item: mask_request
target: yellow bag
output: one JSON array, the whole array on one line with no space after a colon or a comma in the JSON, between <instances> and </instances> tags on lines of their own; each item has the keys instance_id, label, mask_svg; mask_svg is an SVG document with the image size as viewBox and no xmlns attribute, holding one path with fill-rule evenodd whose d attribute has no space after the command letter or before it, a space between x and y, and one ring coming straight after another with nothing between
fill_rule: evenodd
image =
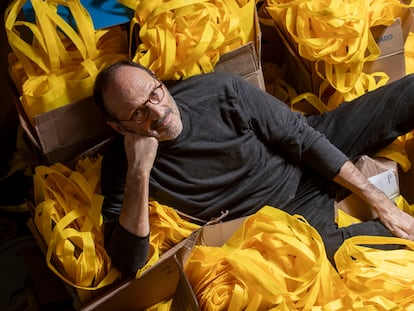
<instances>
[{"instance_id":1,"label":"yellow bag","mask_svg":"<svg viewBox=\"0 0 414 311\"><path fill-rule=\"evenodd\" d=\"M339 274L346 284L350 291L354 292L363 299L365 308L369 307L373 310L413 310L414 306L414 242L404 239L389 237L358 236L347 239L335 254L335 260ZM365 246L364 245L391 244L399 244L407 247L403 249L391 250L381 250Z\"/></svg>"},{"instance_id":2,"label":"yellow bag","mask_svg":"<svg viewBox=\"0 0 414 311\"><path fill-rule=\"evenodd\" d=\"M213 1L203 0L141 0L120 0L123 4L136 11L131 23L131 36L135 25L140 26L138 47L135 51L131 51L131 59L151 69L161 80L177 80L181 78L187 78L195 74L212 72L221 55L253 40L255 4L254 0L239 1L235 0L217 0ZM135 38L131 37L130 43L134 43Z\"/></svg>"},{"instance_id":3,"label":"yellow bag","mask_svg":"<svg viewBox=\"0 0 414 311\"><path fill-rule=\"evenodd\" d=\"M266 206L253 215L248 217L229 240L221 247L195 246L185 266L185 270L200 304L201 310L272 310L309 310L314 306L320 306L324 310L334 310L325 307L333 302L345 305L347 301L342 301L346 292L345 286L326 257L323 243L318 233L299 216L291 216L284 212L270 206Z\"/></svg>"},{"instance_id":4,"label":"yellow bag","mask_svg":"<svg viewBox=\"0 0 414 311\"><path fill-rule=\"evenodd\" d=\"M5 12L5 27L9 43L13 52L9 57L9 72L21 96L20 99L26 114L32 123L34 116L80 100L92 95L95 78L100 69L117 60L128 58L128 39L125 31L117 27L106 30L95 31L92 20L90 16L79 0L69 0L65 1L53 0L30 0L37 19L35 23L18 19L26 0L13 0ZM69 25L57 12L57 6L64 6L68 8L76 25L76 29Z\"/></svg>"},{"instance_id":5,"label":"yellow bag","mask_svg":"<svg viewBox=\"0 0 414 311\"><path fill-rule=\"evenodd\" d=\"M103 200L102 196L95 192L98 184L97 173L101 158L92 163L80 165L80 171L73 171L60 163L49 167L41 166L36 167L34 178L36 209L34 219L36 225L47 246L46 262L49 268L64 281L78 289L93 290L103 287L115 281L121 274L111 266L110 259L103 247L103 241L101 208Z\"/></svg>"},{"instance_id":6,"label":"yellow bag","mask_svg":"<svg viewBox=\"0 0 414 311\"><path fill-rule=\"evenodd\" d=\"M380 51L372 35L370 28L379 25L390 25L395 19L401 15L401 10L412 6L413 2L405 4L397 0L375 0L365 1L355 0L309 1L299 0L291 1L269 0L266 7L266 11L297 47L299 54L304 58L314 62L313 69L323 80L319 93L320 99L327 87L332 86L337 92L330 101L328 110L332 110L345 100L349 101L387 82L389 78L385 73L375 73L369 74L363 73L364 63L378 59Z\"/></svg>"}]
</instances>

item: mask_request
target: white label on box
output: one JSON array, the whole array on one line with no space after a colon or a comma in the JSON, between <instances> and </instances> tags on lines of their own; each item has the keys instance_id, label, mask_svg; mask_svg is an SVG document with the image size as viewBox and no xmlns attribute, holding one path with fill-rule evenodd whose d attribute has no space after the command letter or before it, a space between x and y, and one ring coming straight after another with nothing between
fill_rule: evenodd
<instances>
[{"instance_id":1,"label":"white label on box","mask_svg":"<svg viewBox=\"0 0 414 311\"><path fill-rule=\"evenodd\" d=\"M383 172L372 177L368 178L373 184L387 195L390 199L394 199L399 193L399 189L398 184L395 173L392 169Z\"/></svg>"}]
</instances>

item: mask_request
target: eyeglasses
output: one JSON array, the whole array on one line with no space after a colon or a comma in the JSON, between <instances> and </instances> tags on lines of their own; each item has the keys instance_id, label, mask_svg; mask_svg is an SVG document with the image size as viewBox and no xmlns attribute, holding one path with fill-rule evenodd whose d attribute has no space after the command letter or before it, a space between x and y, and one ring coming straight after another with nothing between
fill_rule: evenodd
<instances>
[{"instance_id":1,"label":"eyeglasses","mask_svg":"<svg viewBox=\"0 0 414 311\"><path fill-rule=\"evenodd\" d=\"M160 81L160 84L153 89L149 95L148 100L146 101L135 110L132 115L130 119L118 119L118 121L125 121L123 122L133 121L138 124L140 124L146 120L148 118L149 114L149 109L147 105L149 103L156 105L160 103L163 99L165 94L164 90L162 87L163 85Z\"/></svg>"}]
</instances>

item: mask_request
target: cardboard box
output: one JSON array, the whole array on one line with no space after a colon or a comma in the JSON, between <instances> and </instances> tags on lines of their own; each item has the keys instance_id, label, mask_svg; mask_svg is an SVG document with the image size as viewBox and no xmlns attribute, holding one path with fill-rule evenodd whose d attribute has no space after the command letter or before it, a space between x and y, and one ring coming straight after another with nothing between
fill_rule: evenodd
<instances>
[{"instance_id":1,"label":"cardboard box","mask_svg":"<svg viewBox=\"0 0 414 311\"><path fill-rule=\"evenodd\" d=\"M176 257L176 253L189 242L184 240L161 255L157 263L144 272L138 279L128 278L124 278L106 287L93 291L77 289L62 281L72 299L75 310L80 311L111 311L115 310L119 311L142 310L152 306L162 301L167 301L173 298L180 280L180 263ZM44 255L47 249L44 241L34 223L33 219L29 219L28 226ZM174 304L181 310L178 301ZM191 236L187 239L192 240L195 238Z\"/></svg>"},{"instance_id":2,"label":"cardboard box","mask_svg":"<svg viewBox=\"0 0 414 311\"><path fill-rule=\"evenodd\" d=\"M34 125L30 122L18 97L18 93L10 79L9 87L14 91L13 101L18 113L19 122L28 138L35 148L40 162L50 165L58 162L67 163L92 147L106 140L114 135L114 130L107 125L105 120L98 108L94 103L92 98L87 98L81 101L69 104L34 117Z\"/></svg>"},{"instance_id":3,"label":"cardboard box","mask_svg":"<svg viewBox=\"0 0 414 311\"><path fill-rule=\"evenodd\" d=\"M226 72L231 72L237 74L243 78L250 83L263 90L265 90L265 84L262 70L260 62L260 59L257 54L257 51L253 42L249 42L249 43L221 56L220 60L215 67L215 71Z\"/></svg>"},{"instance_id":4,"label":"cardboard box","mask_svg":"<svg viewBox=\"0 0 414 311\"><path fill-rule=\"evenodd\" d=\"M392 200L398 197L400 192L399 187L399 176L397 163L391 160L383 158L371 158L365 155L364 155L355 163L356 167L375 185L385 193ZM364 201L354 194L351 194L344 199L336 203L335 207L340 209L352 216L364 221L371 220L377 218L377 215L372 208Z\"/></svg>"},{"instance_id":5,"label":"cardboard box","mask_svg":"<svg viewBox=\"0 0 414 311\"><path fill-rule=\"evenodd\" d=\"M371 32L381 52L380 56L374 61L365 63L363 71L367 73L380 72L385 72L389 77L391 82L405 76L405 64L404 47L405 39L400 18L397 18L393 24L387 27L382 25L376 26L371 28ZM316 63L308 60L300 56L297 47L297 45L283 29L283 27L274 23L275 29L284 45L285 58L290 74L288 78L298 93L310 92L319 96L319 89L323 79L318 75L317 71L323 72L323 63L319 63L320 68L316 68Z\"/></svg>"},{"instance_id":6,"label":"cardboard box","mask_svg":"<svg viewBox=\"0 0 414 311\"><path fill-rule=\"evenodd\" d=\"M261 31L257 11L255 11L254 18L255 16L254 27L255 42L252 41L236 49L221 56L219 61L215 67L215 71L228 72L240 75L244 79L262 90L266 90L261 63Z\"/></svg>"},{"instance_id":7,"label":"cardboard box","mask_svg":"<svg viewBox=\"0 0 414 311\"><path fill-rule=\"evenodd\" d=\"M405 68L404 46L405 42L402 24L400 18L397 18L394 23L389 26L376 26L371 28L371 32L381 52L380 56L374 61L365 63L363 71L367 73L381 72L385 72L390 78L389 82L394 81L406 75Z\"/></svg>"},{"instance_id":8,"label":"cardboard box","mask_svg":"<svg viewBox=\"0 0 414 311\"><path fill-rule=\"evenodd\" d=\"M189 311L199 311L200 309L198 301L186 275L183 270L183 266L186 262L192 250L195 245L204 245L218 247L222 246L235 232L242 224L245 221L246 217L240 218L228 221L205 225L186 240L184 245L177 253L177 259L180 264L180 271L181 275L180 282L173 300L172 311L180 311L184 310Z\"/></svg>"}]
</instances>

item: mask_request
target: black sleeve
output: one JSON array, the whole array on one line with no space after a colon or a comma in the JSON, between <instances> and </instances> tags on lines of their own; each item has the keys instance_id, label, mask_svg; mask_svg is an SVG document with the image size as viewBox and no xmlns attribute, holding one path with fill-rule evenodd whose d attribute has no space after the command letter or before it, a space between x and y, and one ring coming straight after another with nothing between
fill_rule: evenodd
<instances>
[{"instance_id":1,"label":"black sleeve","mask_svg":"<svg viewBox=\"0 0 414 311\"><path fill-rule=\"evenodd\" d=\"M124 275L135 276L137 270L143 267L146 263L149 250L149 235L145 237L139 237L130 233L126 230L117 222L110 222L105 224L105 247L111 259L113 265Z\"/></svg>"},{"instance_id":2,"label":"black sleeve","mask_svg":"<svg viewBox=\"0 0 414 311\"><path fill-rule=\"evenodd\" d=\"M102 194L105 196L102 208L102 213L104 221L104 238L105 248L109 255L114 266L124 274L129 275L133 274L146 263L149 249L149 236L145 237L139 237L132 234L123 228L118 221L122 206L127 168L127 163L123 141L123 136L118 135L111 143L106 150L103 157L101 171L101 184Z\"/></svg>"},{"instance_id":3,"label":"black sleeve","mask_svg":"<svg viewBox=\"0 0 414 311\"><path fill-rule=\"evenodd\" d=\"M245 121L250 124L258 136L268 144L274 147L275 152L283 153L286 157L297 163L301 163L308 166L325 177L329 179L333 178L339 171L342 166L348 159L346 155L327 140L327 138L321 133L309 126L304 116L296 112L292 112L287 105L269 94L259 89L240 79L236 79L238 83L235 83L238 101L242 111L241 115L245 115L251 118Z\"/></svg>"}]
</instances>

